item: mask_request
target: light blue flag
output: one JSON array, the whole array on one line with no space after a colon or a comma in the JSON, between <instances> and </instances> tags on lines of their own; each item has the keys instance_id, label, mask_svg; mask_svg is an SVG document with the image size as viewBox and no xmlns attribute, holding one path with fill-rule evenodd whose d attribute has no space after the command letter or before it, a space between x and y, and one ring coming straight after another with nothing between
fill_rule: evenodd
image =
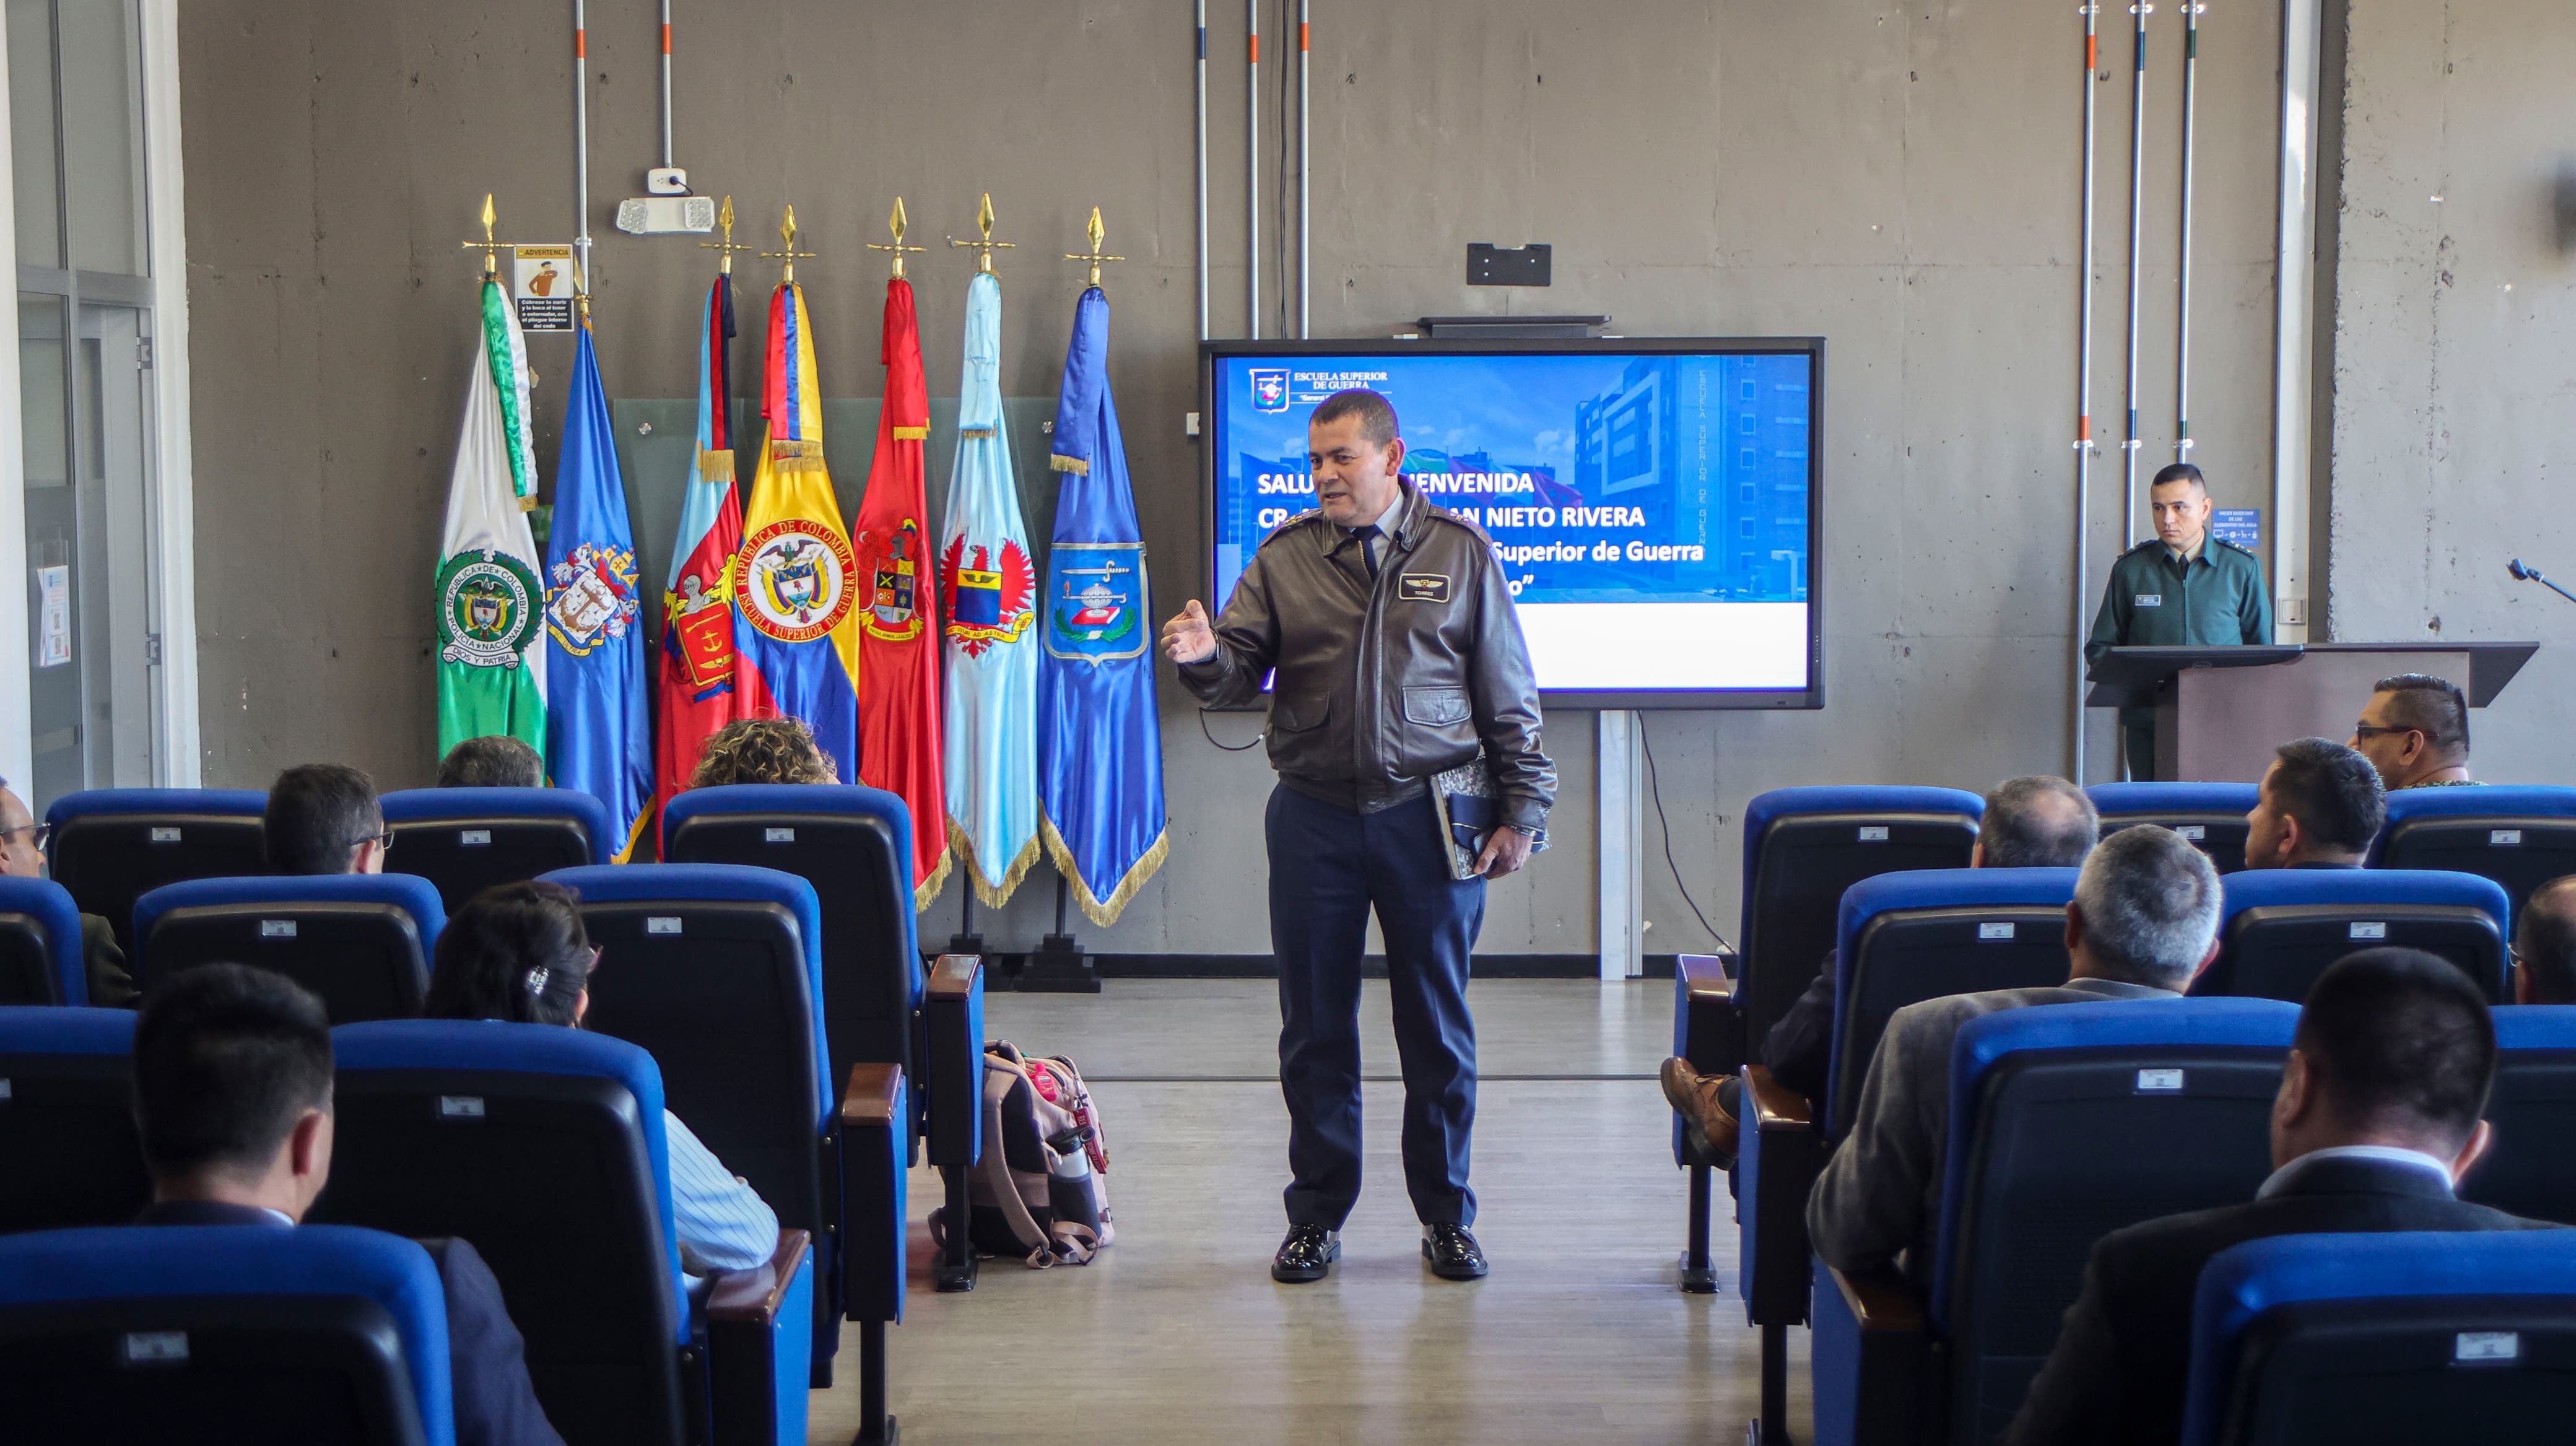
<instances>
[{"instance_id":1,"label":"light blue flag","mask_svg":"<svg viewBox=\"0 0 2576 1446\"><path fill-rule=\"evenodd\" d=\"M604 843L622 863L649 819L653 772L647 686L633 533L587 318L580 331L556 482L556 498L547 552L548 709L546 753L554 785L589 792L606 804L618 837Z\"/></svg>"},{"instance_id":2,"label":"light blue flag","mask_svg":"<svg viewBox=\"0 0 2576 1446\"><path fill-rule=\"evenodd\" d=\"M940 543L939 570L944 608L944 777L949 838L983 904L999 909L1033 866L1040 854L1035 728L1040 644L1035 625L1038 582L1017 497L1012 455L1003 425L999 370L1001 295L998 277L981 271L972 278L967 303L958 440Z\"/></svg>"},{"instance_id":3,"label":"light blue flag","mask_svg":"<svg viewBox=\"0 0 2576 1446\"><path fill-rule=\"evenodd\" d=\"M1080 298L1064 372L1050 465L1062 475L1043 608L1038 691L1038 779L1047 850L1087 918L1108 928L1166 858L1167 844L1146 561L1106 367L1109 306L1096 285Z\"/></svg>"}]
</instances>

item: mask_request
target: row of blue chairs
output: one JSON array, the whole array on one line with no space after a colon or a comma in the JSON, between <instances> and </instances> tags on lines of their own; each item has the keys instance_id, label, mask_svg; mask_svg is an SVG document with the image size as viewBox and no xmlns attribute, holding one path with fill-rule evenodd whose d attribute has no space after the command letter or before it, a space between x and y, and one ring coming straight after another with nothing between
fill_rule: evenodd
<instances>
[{"instance_id":1,"label":"row of blue chairs","mask_svg":"<svg viewBox=\"0 0 2576 1446\"><path fill-rule=\"evenodd\" d=\"M802 1442L818 1330L838 1327L819 1310L818 1246L835 1243L882 1362L882 1323L898 1315L904 1279L904 1079L892 1066L862 1071L839 1107L831 1179L814 1180L810 1142L726 1158L762 1186L783 1221L778 1250L766 1268L720 1276L693 1293L680 1269L663 1132L664 1074L645 1047L597 1032L502 1023L407 1020L335 1028L337 1130L330 1182L308 1218L318 1224L473 1241L503 1287L541 1404L568 1442ZM0 1119L0 1232L0 1371L56 1360L64 1372L11 1398L110 1413L159 1411L203 1393L256 1389L215 1376L193 1381L117 1373L118 1351L93 1348L139 1334L178 1334L186 1360L232 1361L231 1335L274 1341L259 1305L281 1250L352 1251L384 1269L389 1247L325 1230L310 1248L280 1243L311 1232L98 1230L133 1217L147 1195L129 1110L133 1013L117 1009L0 1007L0 1076L10 1084ZM252 1342L278 1409L314 1409L310 1402L385 1397L389 1352L341 1349L271 1360ZM408 1329L401 1358L428 1440L438 1439L436 1400ZM319 1390L283 1378L324 1374L343 1364L377 1385ZM252 1296L232 1315L169 1306L171 1296ZM819 1189L849 1209L825 1221L810 1202ZM869 1371L863 1386L882 1412L882 1374ZM804 1201L784 1182L801 1175Z\"/></svg>"},{"instance_id":2,"label":"row of blue chairs","mask_svg":"<svg viewBox=\"0 0 2576 1446\"><path fill-rule=\"evenodd\" d=\"M1857 1277L1800 1260L1813 1285L1815 1438L1824 1446L1927 1446L1996 1440L2017 1411L2079 1289L2090 1248L2104 1234L2145 1220L2249 1200L2270 1171L2269 1114L2299 1009L2281 1000L2209 999L2150 1006L2119 1002L2002 1012L1969 1023L1954 1049L1941 1211L1928 1291L1888 1274ZM2340 1237L2265 1243L2212 1266L2203 1283L2187 1442L2341 1440L2363 1421L2368 1439L2532 1439L2534 1388L2563 1403L2565 1386L2462 1378L2454 1335L2553 1331L2561 1344L2531 1367L2555 1371L2576 1318L2576 1239L2542 1234L2505 1246L2448 1236ZM2495 1158L2464 1181L2462 1196L2540 1219L2576 1216L2576 1165L2559 1146L2570 1123L2567 1084L2576 1065L2576 1007L2500 1009ZM2442 1423L2413 1437L2389 1431L2389 1419ZM2378 1290L2400 1302L2374 1314L2355 1304ZM2294 1301L2340 1301L2325 1312L2293 1310ZM2387 1261L2375 1280L2347 1263ZM1759 1171L1747 1155L1748 1215ZM2547 1302L2504 1299L2554 1290Z\"/></svg>"}]
</instances>

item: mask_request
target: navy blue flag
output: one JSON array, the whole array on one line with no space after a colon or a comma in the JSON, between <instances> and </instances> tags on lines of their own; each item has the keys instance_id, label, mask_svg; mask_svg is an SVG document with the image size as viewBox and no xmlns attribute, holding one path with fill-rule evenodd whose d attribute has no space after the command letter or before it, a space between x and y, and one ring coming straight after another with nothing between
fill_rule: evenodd
<instances>
[{"instance_id":1,"label":"navy blue flag","mask_svg":"<svg viewBox=\"0 0 2576 1446\"><path fill-rule=\"evenodd\" d=\"M1065 368L1050 463L1061 479L1047 579L1038 676L1037 761L1043 836L1050 855L1085 915L1100 927L1109 927L1166 858L1167 846L1146 560L1106 367L1110 307L1096 285L1080 298Z\"/></svg>"},{"instance_id":2,"label":"navy blue flag","mask_svg":"<svg viewBox=\"0 0 2576 1446\"><path fill-rule=\"evenodd\" d=\"M651 813L653 765L637 566L632 530L589 324L585 317L580 331L556 482L556 499L546 556L548 667L546 756L554 785L590 793L607 805L617 837L596 842L623 863Z\"/></svg>"}]
</instances>

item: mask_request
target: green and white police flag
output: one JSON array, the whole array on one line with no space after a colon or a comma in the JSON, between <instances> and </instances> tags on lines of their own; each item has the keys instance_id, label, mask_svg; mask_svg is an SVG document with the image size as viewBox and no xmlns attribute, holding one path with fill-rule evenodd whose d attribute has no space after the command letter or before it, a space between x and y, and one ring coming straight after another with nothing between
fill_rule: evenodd
<instances>
[{"instance_id":1,"label":"green and white police flag","mask_svg":"<svg viewBox=\"0 0 2576 1446\"><path fill-rule=\"evenodd\" d=\"M481 329L457 447L434 594L437 609L439 749L441 756L463 739L489 735L513 735L543 753L546 737L542 571L525 508L535 498L536 476L529 436L528 371L523 337L501 282L487 279L483 287Z\"/></svg>"}]
</instances>

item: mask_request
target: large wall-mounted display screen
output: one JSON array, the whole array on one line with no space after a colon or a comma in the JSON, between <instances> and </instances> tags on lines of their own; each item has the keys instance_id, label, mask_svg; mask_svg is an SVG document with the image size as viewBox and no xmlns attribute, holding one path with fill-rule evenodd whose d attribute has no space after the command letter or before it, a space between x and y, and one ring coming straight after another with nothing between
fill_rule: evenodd
<instances>
[{"instance_id":1,"label":"large wall-mounted display screen","mask_svg":"<svg viewBox=\"0 0 2576 1446\"><path fill-rule=\"evenodd\" d=\"M1478 522L1494 539L1547 702L1574 707L1820 707L1821 635L1812 553L1817 523L1823 341L1814 338L1741 340L1619 338L1585 341L1209 342L1205 346L1207 508L1212 611L1220 609L1260 541L1279 524L1314 506L1307 451L1309 415L1326 396L1349 387L1380 391L1396 409L1407 450L1402 470L1429 500Z\"/></svg>"}]
</instances>

